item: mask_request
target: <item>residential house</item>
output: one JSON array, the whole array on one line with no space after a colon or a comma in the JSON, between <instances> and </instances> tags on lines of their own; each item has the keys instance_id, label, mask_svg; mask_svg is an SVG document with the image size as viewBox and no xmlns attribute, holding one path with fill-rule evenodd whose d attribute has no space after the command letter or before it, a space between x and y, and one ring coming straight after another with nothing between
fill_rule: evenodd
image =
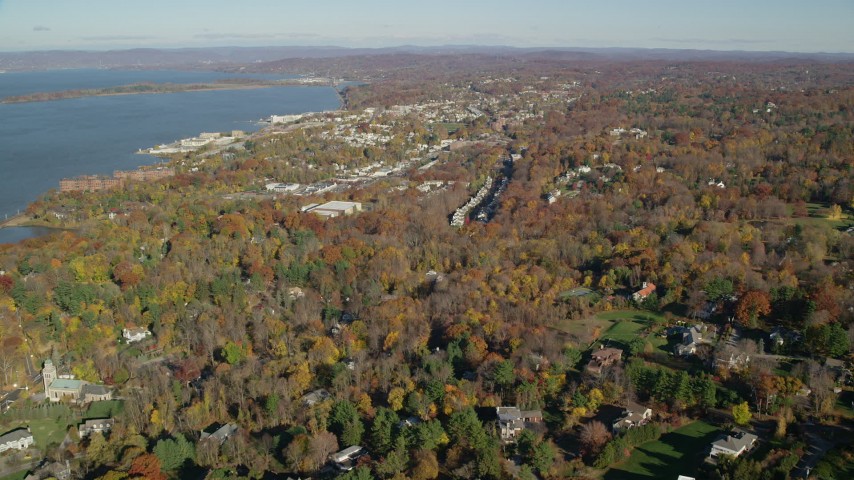
<instances>
[{"instance_id":1,"label":"residential house","mask_svg":"<svg viewBox=\"0 0 854 480\"><path fill-rule=\"evenodd\" d=\"M80 424L78 428L78 431L81 437L85 437L94 432L104 433L110 431L114 423L114 419L110 418L101 418L97 419L93 419L87 420Z\"/></svg>"},{"instance_id":2,"label":"residential house","mask_svg":"<svg viewBox=\"0 0 854 480\"><path fill-rule=\"evenodd\" d=\"M799 333L780 326L775 326L771 331L769 335L770 345L773 345L777 347L781 347L786 343L798 342L803 338Z\"/></svg>"},{"instance_id":3,"label":"residential house","mask_svg":"<svg viewBox=\"0 0 854 480\"><path fill-rule=\"evenodd\" d=\"M151 335L150 331L144 328L140 327L135 327L131 328L124 328L121 335L125 338L127 343L132 343L141 341Z\"/></svg>"},{"instance_id":4,"label":"residential house","mask_svg":"<svg viewBox=\"0 0 854 480\"><path fill-rule=\"evenodd\" d=\"M612 430L616 432L626 429L644 425L652 418L652 410L649 408L638 404L634 402L629 402L622 416L613 423Z\"/></svg>"},{"instance_id":5,"label":"residential house","mask_svg":"<svg viewBox=\"0 0 854 480\"><path fill-rule=\"evenodd\" d=\"M744 352L734 352L730 351L715 358L713 363L713 367L718 368L723 368L729 370L746 368L750 362L750 355Z\"/></svg>"},{"instance_id":6,"label":"residential house","mask_svg":"<svg viewBox=\"0 0 854 480\"><path fill-rule=\"evenodd\" d=\"M607 367L621 360L622 350L609 347L607 348L601 348L592 354L590 362L587 364L586 369L589 372L597 375L601 374L603 368Z\"/></svg>"},{"instance_id":7,"label":"residential house","mask_svg":"<svg viewBox=\"0 0 854 480\"><path fill-rule=\"evenodd\" d=\"M330 455L330 462L331 460L340 471L351 471L355 466L355 462L362 456L366 454L365 449L360 446L350 446L336 453Z\"/></svg>"},{"instance_id":8,"label":"residential house","mask_svg":"<svg viewBox=\"0 0 854 480\"><path fill-rule=\"evenodd\" d=\"M542 412L538 410L526 411L522 411L517 407L511 405L506 407L496 407L496 413L498 420L499 433L502 440L509 442L514 440L524 429L528 428L533 424L542 422L543 418Z\"/></svg>"},{"instance_id":9,"label":"residential house","mask_svg":"<svg viewBox=\"0 0 854 480\"><path fill-rule=\"evenodd\" d=\"M722 454L731 455L737 457L743 453L750 450L755 444L757 440L757 436L743 431L739 431L731 434L723 435L712 443L709 458L715 458Z\"/></svg>"},{"instance_id":10,"label":"residential house","mask_svg":"<svg viewBox=\"0 0 854 480\"><path fill-rule=\"evenodd\" d=\"M0 453L12 449L23 450L34 444L34 439L29 428L20 428L6 433L0 436Z\"/></svg>"},{"instance_id":11,"label":"residential house","mask_svg":"<svg viewBox=\"0 0 854 480\"><path fill-rule=\"evenodd\" d=\"M209 439L213 441L216 441L220 444L224 443L226 440L237 432L239 428L236 424L231 423L215 428L218 426L210 427L200 433L200 441L204 441Z\"/></svg>"},{"instance_id":12,"label":"residential house","mask_svg":"<svg viewBox=\"0 0 854 480\"><path fill-rule=\"evenodd\" d=\"M774 327L769 335L769 339L772 345L775 345L779 347L783 346L785 342L785 334L781 327Z\"/></svg>"},{"instance_id":13,"label":"residential house","mask_svg":"<svg viewBox=\"0 0 854 480\"><path fill-rule=\"evenodd\" d=\"M641 289L637 291L632 294L632 299L636 302L641 302L656 291L656 285L651 282L643 282Z\"/></svg>"},{"instance_id":14,"label":"residential house","mask_svg":"<svg viewBox=\"0 0 854 480\"><path fill-rule=\"evenodd\" d=\"M715 334L713 328L701 324L682 329L682 338L679 344L675 345L675 353L680 356L684 356L696 354L698 346L710 343L710 337Z\"/></svg>"},{"instance_id":15,"label":"residential house","mask_svg":"<svg viewBox=\"0 0 854 480\"><path fill-rule=\"evenodd\" d=\"M407 418L402 420L398 423L398 429L403 429L408 427L412 427L422 423L420 419L414 416L411 416Z\"/></svg>"},{"instance_id":16,"label":"residential house","mask_svg":"<svg viewBox=\"0 0 854 480\"><path fill-rule=\"evenodd\" d=\"M717 312L717 305L713 302L706 302L701 310L697 314L698 317L703 320L707 320L713 316Z\"/></svg>"},{"instance_id":17,"label":"residential house","mask_svg":"<svg viewBox=\"0 0 854 480\"><path fill-rule=\"evenodd\" d=\"M323 389L317 389L305 395L301 398L302 401L305 406L312 406L331 397L330 393Z\"/></svg>"}]
</instances>

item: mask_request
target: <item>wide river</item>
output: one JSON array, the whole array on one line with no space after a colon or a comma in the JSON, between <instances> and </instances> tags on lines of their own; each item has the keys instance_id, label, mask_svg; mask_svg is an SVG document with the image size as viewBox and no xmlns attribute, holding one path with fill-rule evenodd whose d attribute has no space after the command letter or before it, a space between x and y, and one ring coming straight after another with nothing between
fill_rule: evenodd
<instances>
[{"instance_id":1,"label":"wide river","mask_svg":"<svg viewBox=\"0 0 854 480\"><path fill-rule=\"evenodd\" d=\"M135 154L137 150L197 135L201 132L250 131L258 130L257 120L271 115L333 110L340 107L340 98L332 87L289 87L92 97L54 101L17 104L0 104L0 220L24 210L28 204L50 189L58 188L59 179L85 174L111 174L114 170L131 169L158 161L157 157ZM30 93L116 86L142 82L198 83L239 76L212 72L81 70L0 74L0 98ZM43 230L0 229L0 244L42 234ZM248 75L253 78L278 79L286 76Z\"/></svg>"}]
</instances>

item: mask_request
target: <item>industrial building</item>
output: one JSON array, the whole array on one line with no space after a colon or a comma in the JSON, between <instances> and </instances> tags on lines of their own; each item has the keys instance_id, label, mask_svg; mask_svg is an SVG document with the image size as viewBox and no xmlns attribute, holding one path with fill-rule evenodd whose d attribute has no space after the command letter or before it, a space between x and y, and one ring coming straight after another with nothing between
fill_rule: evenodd
<instances>
[{"instance_id":1,"label":"industrial building","mask_svg":"<svg viewBox=\"0 0 854 480\"><path fill-rule=\"evenodd\" d=\"M362 210L362 204L359 202L332 201L322 204L312 204L302 207L302 212L311 212L325 217L332 218L345 215L349 215Z\"/></svg>"}]
</instances>

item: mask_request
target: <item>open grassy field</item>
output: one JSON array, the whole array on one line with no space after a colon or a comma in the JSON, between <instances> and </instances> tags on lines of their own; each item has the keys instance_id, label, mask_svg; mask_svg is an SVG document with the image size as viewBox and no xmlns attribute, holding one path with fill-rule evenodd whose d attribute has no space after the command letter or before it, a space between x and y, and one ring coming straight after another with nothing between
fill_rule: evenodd
<instances>
[{"instance_id":1,"label":"open grassy field","mask_svg":"<svg viewBox=\"0 0 854 480\"><path fill-rule=\"evenodd\" d=\"M603 312L586 319L561 322L555 329L583 339L589 339L595 336L599 338L595 341L608 341L625 346L629 341L638 336L642 336L656 348L666 347L668 341L655 335L647 335L643 333L648 327L663 323L665 319L663 315L647 311L633 310L618 310L616 311Z\"/></svg>"},{"instance_id":2,"label":"open grassy field","mask_svg":"<svg viewBox=\"0 0 854 480\"><path fill-rule=\"evenodd\" d=\"M35 442L34 448L44 449L47 446L53 443L58 444L62 442L67 432L68 426L63 419L51 418L43 418L39 419L33 419L26 421L17 421L5 430L10 431L20 427L24 428L29 427L32 433Z\"/></svg>"},{"instance_id":3,"label":"open grassy field","mask_svg":"<svg viewBox=\"0 0 854 480\"><path fill-rule=\"evenodd\" d=\"M835 414L851 419L854 418L854 391L850 390L844 390L838 395L835 407Z\"/></svg>"},{"instance_id":4,"label":"open grassy field","mask_svg":"<svg viewBox=\"0 0 854 480\"><path fill-rule=\"evenodd\" d=\"M464 124L460 123L439 123L438 125L442 127L446 130L448 134L452 134L464 127Z\"/></svg>"},{"instance_id":5,"label":"open grassy field","mask_svg":"<svg viewBox=\"0 0 854 480\"><path fill-rule=\"evenodd\" d=\"M28 472L27 468L16 473L11 474L6 476L0 477L0 480L22 480L26 477L28 473Z\"/></svg>"},{"instance_id":6,"label":"open grassy field","mask_svg":"<svg viewBox=\"0 0 854 480\"><path fill-rule=\"evenodd\" d=\"M657 313L639 310L613 310L615 311L602 312L596 315L597 318L604 320L610 320L614 321L621 320L629 320L643 322L653 322L660 323L665 321L664 315Z\"/></svg>"},{"instance_id":7,"label":"open grassy field","mask_svg":"<svg viewBox=\"0 0 854 480\"><path fill-rule=\"evenodd\" d=\"M843 209L841 218L836 220L829 219L828 215L831 204L811 203L806 203L807 217L792 217L787 219L777 220L788 224L799 224L804 226L809 225L816 226L825 225L837 229L845 229L854 224L854 219ZM790 206L788 214L793 215L793 210Z\"/></svg>"},{"instance_id":8,"label":"open grassy field","mask_svg":"<svg viewBox=\"0 0 854 480\"><path fill-rule=\"evenodd\" d=\"M695 421L661 437L658 441L648 442L635 449L629 459L609 470L604 476L604 480L676 479L679 475L693 476L708 451L710 444L721 432L718 428L702 421Z\"/></svg>"},{"instance_id":9,"label":"open grassy field","mask_svg":"<svg viewBox=\"0 0 854 480\"><path fill-rule=\"evenodd\" d=\"M107 418L116 416L124 410L124 403L120 400L111 400L109 401L102 401L92 402L89 406L84 416L85 419Z\"/></svg>"}]
</instances>

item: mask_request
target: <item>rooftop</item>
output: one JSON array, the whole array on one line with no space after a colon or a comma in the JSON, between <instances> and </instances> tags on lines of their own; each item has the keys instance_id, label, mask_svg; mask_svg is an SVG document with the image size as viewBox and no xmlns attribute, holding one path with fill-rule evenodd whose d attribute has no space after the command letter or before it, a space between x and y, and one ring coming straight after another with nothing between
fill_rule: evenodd
<instances>
[{"instance_id":1,"label":"rooftop","mask_svg":"<svg viewBox=\"0 0 854 480\"><path fill-rule=\"evenodd\" d=\"M56 379L51 382L50 387L52 389L58 389L77 390L81 388L83 383L81 380L67 379Z\"/></svg>"},{"instance_id":2,"label":"rooftop","mask_svg":"<svg viewBox=\"0 0 854 480\"><path fill-rule=\"evenodd\" d=\"M355 207L360 208L362 204L358 202L336 201L330 201L321 205L315 208L321 209L340 210L344 210Z\"/></svg>"},{"instance_id":3,"label":"rooftop","mask_svg":"<svg viewBox=\"0 0 854 480\"><path fill-rule=\"evenodd\" d=\"M19 440L23 438L32 437L31 433L28 429L22 428L14 430L0 436L0 444Z\"/></svg>"},{"instance_id":4,"label":"rooftop","mask_svg":"<svg viewBox=\"0 0 854 480\"><path fill-rule=\"evenodd\" d=\"M713 442L713 446L724 449L737 452L750 446L753 442L757 440L757 436L746 432L738 432L733 434L723 437Z\"/></svg>"}]
</instances>

